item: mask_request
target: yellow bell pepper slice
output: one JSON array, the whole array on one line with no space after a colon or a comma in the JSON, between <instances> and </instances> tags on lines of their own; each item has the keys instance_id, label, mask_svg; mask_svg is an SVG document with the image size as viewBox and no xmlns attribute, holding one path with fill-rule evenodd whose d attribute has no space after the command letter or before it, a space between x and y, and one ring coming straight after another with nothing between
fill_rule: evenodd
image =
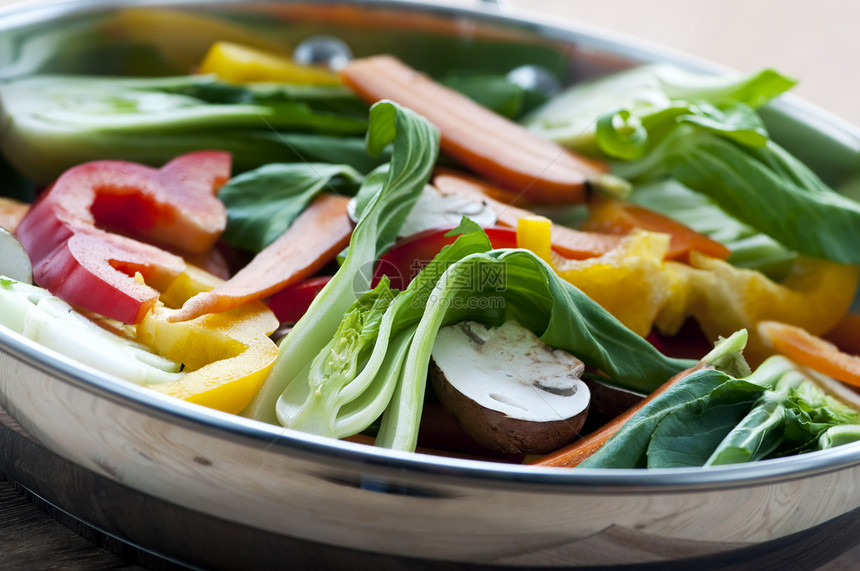
<instances>
[{"instance_id":1,"label":"yellow bell pepper slice","mask_svg":"<svg viewBox=\"0 0 860 571\"><path fill-rule=\"evenodd\" d=\"M641 231L635 231L623 239L619 246L602 256L584 260L568 260L551 251L550 222L544 219L520 219L517 229L517 245L532 251L551 265L559 276L576 286L614 315L631 330L643 336L648 334L654 326L664 334L675 335L688 317L694 318L708 338L715 340L744 328L750 333L745 355L751 364L760 362L772 352L762 341L757 332L757 323L766 320L779 321L800 327L818 336L833 328L849 309L860 281L860 268L816 259L799 257L789 277L782 283L774 282L759 272L737 268L722 260L691 251L689 265L662 259L668 250L668 235Z\"/></svg>"},{"instance_id":2,"label":"yellow bell pepper slice","mask_svg":"<svg viewBox=\"0 0 860 571\"><path fill-rule=\"evenodd\" d=\"M239 84L258 82L272 82L319 85L341 85L338 76L330 70L299 64L282 55L224 41L220 41L214 44L205 55L199 67L199 74L213 74L227 82Z\"/></svg>"},{"instance_id":3,"label":"yellow bell pepper slice","mask_svg":"<svg viewBox=\"0 0 860 571\"><path fill-rule=\"evenodd\" d=\"M631 330L642 336L648 335L658 313L673 292L674 282L664 270L663 259L669 248L669 235L643 231L635 231L622 239L618 247L600 256L583 260L573 260L562 257L551 250L551 222L545 219L533 218L521 218L517 227L517 246L530 250L550 264L559 276L577 287L612 314Z\"/></svg>"},{"instance_id":4,"label":"yellow bell pepper slice","mask_svg":"<svg viewBox=\"0 0 860 571\"><path fill-rule=\"evenodd\" d=\"M781 283L776 283L759 272L737 268L721 260L695 253L690 256L690 266L677 265L673 269L687 284L686 314L696 319L705 333L711 338L745 328L751 333L744 354L751 363L759 362L772 352L762 341L757 332L757 323L767 320L778 321L802 328L814 335L820 335L832 329L847 312L853 301L860 276L860 268L817 259L798 257L790 275ZM668 325L663 316L659 316L656 324L662 330Z\"/></svg>"},{"instance_id":5,"label":"yellow bell pepper slice","mask_svg":"<svg viewBox=\"0 0 860 571\"><path fill-rule=\"evenodd\" d=\"M153 48L164 60L177 70L187 70L198 64L201 58L215 41L228 41L262 50L277 51L289 49L289 44L261 33L252 27L225 18L199 11L147 7L140 8L127 8L119 10L104 23L106 31L123 39L131 45L139 44Z\"/></svg>"},{"instance_id":6,"label":"yellow bell pepper slice","mask_svg":"<svg viewBox=\"0 0 860 571\"><path fill-rule=\"evenodd\" d=\"M253 302L223 313L205 315L189 321L173 323L167 319L186 299L197 293L214 288L221 280L199 269L190 266L161 296L159 304L147 313L137 328L137 339L161 355L182 363L187 373L178 380L148 387L162 393L215 409L234 414L244 409L261 387L278 354L277 346L268 336L280 325L273 313L261 302Z\"/></svg>"}]
</instances>

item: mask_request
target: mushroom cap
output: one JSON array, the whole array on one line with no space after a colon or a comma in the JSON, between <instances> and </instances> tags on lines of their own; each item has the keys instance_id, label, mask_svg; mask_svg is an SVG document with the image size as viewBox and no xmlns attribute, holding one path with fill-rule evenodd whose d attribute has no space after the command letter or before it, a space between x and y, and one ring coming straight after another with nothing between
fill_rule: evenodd
<instances>
[{"instance_id":1,"label":"mushroom cap","mask_svg":"<svg viewBox=\"0 0 860 571\"><path fill-rule=\"evenodd\" d=\"M431 380L440 400L472 438L488 447L508 453L544 453L555 449L574 439L584 423L590 400L589 389L580 377L585 365L577 358L564 351L552 349L537 338L533 333L516 322L510 321L497 328L489 328L479 323L467 321L439 329L434 347Z\"/></svg>"}]
</instances>

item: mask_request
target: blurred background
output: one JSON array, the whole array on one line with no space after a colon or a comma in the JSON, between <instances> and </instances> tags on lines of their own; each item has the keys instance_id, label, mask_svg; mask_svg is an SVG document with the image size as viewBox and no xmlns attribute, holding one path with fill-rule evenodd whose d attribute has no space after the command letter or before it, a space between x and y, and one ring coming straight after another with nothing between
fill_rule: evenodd
<instances>
[{"instance_id":1,"label":"blurred background","mask_svg":"<svg viewBox=\"0 0 860 571\"><path fill-rule=\"evenodd\" d=\"M770 66L801 81L793 93L860 127L860 63L860 35L857 28L860 17L860 3L856 0L823 0L813 3L806 0L654 0L647 2L627 0L502 0L500 5L557 23L562 19L580 25L596 27L690 54L742 72L751 72ZM475 5L479 2L446 0L457 5Z\"/></svg>"},{"instance_id":2,"label":"blurred background","mask_svg":"<svg viewBox=\"0 0 860 571\"><path fill-rule=\"evenodd\" d=\"M749 72L770 66L801 81L793 93L860 127L860 77L855 70L860 52L860 35L857 31L857 23L860 19L860 0L823 0L814 3L807 0L655 0L648 2L633 0L497 0L501 8L525 13L553 24L567 21L580 26L596 27L696 56L739 71ZM474 7L483 3L479 0L434 0L438 3ZM42 0L0 0L0 7L23 2L37 2Z\"/></svg>"}]
</instances>

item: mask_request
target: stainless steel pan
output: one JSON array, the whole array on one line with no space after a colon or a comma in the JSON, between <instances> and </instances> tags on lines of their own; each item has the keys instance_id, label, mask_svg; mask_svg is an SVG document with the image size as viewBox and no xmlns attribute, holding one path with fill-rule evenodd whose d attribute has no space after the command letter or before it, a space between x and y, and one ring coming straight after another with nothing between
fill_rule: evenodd
<instances>
[{"instance_id":1,"label":"stainless steel pan","mask_svg":"<svg viewBox=\"0 0 860 571\"><path fill-rule=\"evenodd\" d=\"M719 468L636 471L556 470L393 452L303 434L179 402L97 372L0 328L0 404L41 447L74 467L75 473L117 493L90 501L68 495L80 482L57 481L30 469L46 487L41 492L113 535L182 561L212 567L272 565L278 562L396 564L404 568L428 564L575 567L630 564L637 568L709 568L747 564L759 568L808 568L837 554L860 538L860 445L748 465ZM288 41L323 32L343 35L358 55L389 50L421 65L454 65L480 60L489 67L508 69L526 60L559 68L569 82L650 61L671 60L692 68L712 70L710 65L573 28L561 27L489 6L470 10L411 2L112 2L70 1L14 7L0 13L0 76L44 71L142 73L149 65L189 66L224 29L245 30L267 41ZM860 136L852 127L790 96L764 111L773 135L832 182L860 173ZM183 38L168 28L129 28L123 19L129 8L147 11L176 10L219 23L190 30ZM14 438L3 456L13 471L16 456L31 448ZM447 45L444 62L432 50Z\"/></svg>"}]
</instances>

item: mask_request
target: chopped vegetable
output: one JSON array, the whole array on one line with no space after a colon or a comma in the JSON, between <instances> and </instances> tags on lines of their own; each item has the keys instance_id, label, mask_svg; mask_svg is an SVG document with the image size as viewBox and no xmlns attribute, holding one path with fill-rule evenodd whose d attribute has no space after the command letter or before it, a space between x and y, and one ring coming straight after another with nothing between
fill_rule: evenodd
<instances>
[{"instance_id":1,"label":"chopped vegetable","mask_svg":"<svg viewBox=\"0 0 860 571\"><path fill-rule=\"evenodd\" d=\"M780 283L772 281L759 272L736 268L725 262L693 253L690 266L680 264L672 266L675 278L686 284L687 298L681 297L665 307L656 324L662 331L675 332L687 315L695 318L709 339L743 328L751 333L745 356L751 363L758 363L772 353L762 343L756 324L765 320L775 320L802 327L814 334L823 334L834 326L848 310L854 298L860 273L857 267L820 260L799 257L793 266L790 275Z\"/></svg>"},{"instance_id":2,"label":"chopped vegetable","mask_svg":"<svg viewBox=\"0 0 860 571\"><path fill-rule=\"evenodd\" d=\"M350 306L356 301L357 292L369 290L371 266L380 254L392 244L402 224L427 182L437 157L438 132L412 112L385 100L371 107L367 144L370 155L377 155L393 141L394 146L390 162L368 175L363 184L371 196L352 234L346 257L339 270L314 300L304 317L299 320L280 346L280 353L272 371L258 394L243 414L273 424L279 423L276 405L287 400L301 404L309 397L310 390L305 377L312 360L328 344Z\"/></svg>"},{"instance_id":3,"label":"chopped vegetable","mask_svg":"<svg viewBox=\"0 0 860 571\"><path fill-rule=\"evenodd\" d=\"M803 164L770 139L764 124L754 109L792 86L795 82L769 70L750 76L737 78L688 76L673 67L657 66L642 68L609 78L594 84L575 88L539 113L538 123L549 123L587 111L591 118L601 112L594 131L600 152L621 162L614 164L613 173L635 182L671 176L693 190L705 194L731 216L771 237L789 249L805 255L850 264L860 263L856 245L860 237L860 207L856 202L834 192ZM639 87L644 95L629 90L631 84ZM571 107L563 110L560 101L568 101ZM598 100L602 106L601 111L591 108Z\"/></svg>"},{"instance_id":4,"label":"chopped vegetable","mask_svg":"<svg viewBox=\"0 0 860 571\"><path fill-rule=\"evenodd\" d=\"M267 306L274 312L280 323L295 323L305 314L316 296L325 286L331 280L331 276L317 276L286 287L272 295L266 302Z\"/></svg>"},{"instance_id":5,"label":"chopped vegetable","mask_svg":"<svg viewBox=\"0 0 860 571\"><path fill-rule=\"evenodd\" d=\"M211 290L198 293L186 301L180 310L170 315L168 319L175 322L196 318L207 313L228 311L250 301L262 299L284 288L311 276L336 257L349 241L352 233L352 225L346 213L348 198L327 194L320 194L298 217L284 234L254 257L252 261L227 281Z\"/></svg>"},{"instance_id":6,"label":"chopped vegetable","mask_svg":"<svg viewBox=\"0 0 860 571\"><path fill-rule=\"evenodd\" d=\"M740 102L722 109L695 102L675 102L671 113L655 114L646 126L640 126L648 143L636 142L637 156L616 155L630 162L615 164L614 173L634 181L652 180L669 175L689 188L707 196L730 216L769 236L787 248L805 255L848 264L860 263L860 255L855 245L860 237L860 204L832 190L806 166L769 138L763 123L753 109ZM607 115L601 120L604 130L598 130L598 140L630 137L625 130L632 128L627 122L632 120L625 110L616 115L618 121Z\"/></svg>"},{"instance_id":7,"label":"chopped vegetable","mask_svg":"<svg viewBox=\"0 0 860 571\"><path fill-rule=\"evenodd\" d=\"M424 231L444 227L449 229L457 226L464 216L475 222L482 227L493 227L497 222L497 216L493 209L482 201L456 194L442 193L435 187L427 185L399 231L398 237L408 237Z\"/></svg>"},{"instance_id":8,"label":"chopped vegetable","mask_svg":"<svg viewBox=\"0 0 860 571\"><path fill-rule=\"evenodd\" d=\"M667 155L667 164L673 176L687 186L710 197L728 213L748 225L768 235L787 248L805 255L845 264L860 264L860 251L856 246L860 238L860 204L833 191L804 165L772 141L761 147L750 147L713 135L698 138L687 133L683 142Z\"/></svg>"},{"instance_id":9,"label":"chopped vegetable","mask_svg":"<svg viewBox=\"0 0 860 571\"><path fill-rule=\"evenodd\" d=\"M425 117L440 129L442 151L498 184L541 203L572 203L585 201L587 184L598 184L608 169L599 162L579 157L552 143L534 136L518 125L490 111L462 95L437 83L390 56L375 56L351 61L341 72L341 79L370 103L387 98L409 107Z\"/></svg>"},{"instance_id":10,"label":"chopped vegetable","mask_svg":"<svg viewBox=\"0 0 860 571\"><path fill-rule=\"evenodd\" d=\"M725 245L731 252L728 262L737 267L759 271L775 281L782 281L790 272L797 255L766 235L728 215L706 196L688 189L673 179L664 179L636 186L636 191L630 194L629 200L635 203L660 212Z\"/></svg>"},{"instance_id":11,"label":"chopped vegetable","mask_svg":"<svg viewBox=\"0 0 860 571\"><path fill-rule=\"evenodd\" d=\"M505 196L503 191L471 177L452 172L438 173L432 183L444 194L454 194L481 200L490 205L497 214L499 224L513 228L517 228L520 219L534 218L535 214L527 210L514 206L499 199L500 196L512 201L516 196ZM620 241L618 237L599 233L579 231L554 223L551 229L553 249L565 257L573 259L583 259L602 255L617 247Z\"/></svg>"},{"instance_id":12,"label":"chopped vegetable","mask_svg":"<svg viewBox=\"0 0 860 571\"><path fill-rule=\"evenodd\" d=\"M195 253L205 252L211 248L226 224L224 208L214 195L230 175L230 156L223 152L206 151L181 155L160 169L118 161L100 161L83 164L64 173L31 209L18 227L17 233L33 262L35 282L70 303L126 323L138 323L158 300L158 289L163 289L184 270L185 264L182 259L159 248L122 235L108 232L97 227L97 223ZM153 287L134 278L137 272Z\"/></svg>"},{"instance_id":13,"label":"chopped vegetable","mask_svg":"<svg viewBox=\"0 0 860 571\"><path fill-rule=\"evenodd\" d=\"M229 84L208 76L195 75L163 78L135 78L63 76L31 76L0 84L4 129L0 135L0 147L11 165L36 182L48 183L76 164L97 159L118 159L160 166L180 154L205 149L217 149L231 153L236 171L243 171L269 163L300 162L346 163L365 173L381 163L365 153L362 138L366 130L367 106L342 87L273 84L242 86Z\"/></svg>"},{"instance_id":14,"label":"chopped vegetable","mask_svg":"<svg viewBox=\"0 0 860 571\"><path fill-rule=\"evenodd\" d=\"M453 243L458 236L451 234L451 227L441 229L430 229L397 241L388 251L379 258L374 275L374 285L383 275L388 278L392 286L397 289L404 289L414 278L445 246ZM492 227L483 229L493 248L517 248L516 233L513 229L501 227Z\"/></svg>"},{"instance_id":15,"label":"chopped vegetable","mask_svg":"<svg viewBox=\"0 0 860 571\"><path fill-rule=\"evenodd\" d=\"M552 252L550 248L551 221L544 219L536 218L520 219L517 232L518 246L534 252L552 267L560 277L578 288L598 303L631 330L644 337L649 333L664 307L677 297L683 296L686 292L683 282L678 281L664 262L669 246L669 236L637 230L622 239L617 247L599 256L582 260L566 259Z\"/></svg>"},{"instance_id":16,"label":"chopped vegetable","mask_svg":"<svg viewBox=\"0 0 860 571\"><path fill-rule=\"evenodd\" d=\"M169 383L181 378L180 363L153 354L143 345L111 332L80 313L63 300L52 295L44 289L0 276L0 324L5 326L46 347L93 368L137 384L152 386L162 383Z\"/></svg>"},{"instance_id":17,"label":"chopped vegetable","mask_svg":"<svg viewBox=\"0 0 860 571\"><path fill-rule=\"evenodd\" d=\"M756 109L795 86L796 81L770 69L751 74L706 74L687 71L673 64L659 63L641 66L594 80L574 84L525 117L523 121L535 133L591 155L602 155L604 142L599 140L595 119L610 110L610 116L615 116L614 110L625 109L625 119L618 122L620 134L626 135L625 140L638 146L638 152L652 144L643 131L650 121L663 117L674 118L678 102L705 102L712 106L724 106L742 102Z\"/></svg>"},{"instance_id":18,"label":"chopped vegetable","mask_svg":"<svg viewBox=\"0 0 860 571\"><path fill-rule=\"evenodd\" d=\"M688 260L690 251L696 251L713 258L726 259L731 253L728 248L704 235L693 230L688 226L654 211L635 204L604 196L595 196L589 202L589 216L582 228L589 231L613 234L626 234L637 228L648 231L669 234L670 243L666 258L673 259Z\"/></svg>"},{"instance_id":19,"label":"chopped vegetable","mask_svg":"<svg viewBox=\"0 0 860 571\"><path fill-rule=\"evenodd\" d=\"M657 468L703 466L741 462L815 450L824 442L822 435L832 427L857 424L860 413L828 396L793 362L780 356L773 356L744 378L715 370L702 370L687 376L645 405L631 418L598 450L578 466L593 468L622 467L631 468L640 467Z\"/></svg>"},{"instance_id":20,"label":"chopped vegetable","mask_svg":"<svg viewBox=\"0 0 860 571\"><path fill-rule=\"evenodd\" d=\"M854 311L850 311L844 315L836 325L827 331L823 336L843 351L852 354L860 354L860 312Z\"/></svg>"},{"instance_id":21,"label":"chopped vegetable","mask_svg":"<svg viewBox=\"0 0 860 571\"><path fill-rule=\"evenodd\" d=\"M343 416L342 431L348 426L357 431L367 427L385 409L376 444L402 450L414 450L431 352L438 328L445 322L455 322L478 317L491 324L500 324L508 320L518 321L531 330L543 332L541 340L551 346L575 354L587 364L605 371L616 384L649 391L688 365L688 361L666 358L649 343L628 330L578 290L559 280L551 269L530 253L523 250L491 250L486 235L474 223L464 222L459 239L446 247L390 304L383 315L374 349L365 366L337 401ZM278 399L278 417L286 426L315 400L304 381L298 379ZM313 305L304 319L313 315Z\"/></svg>"},{"instance_id":22,"label":"chopped vegetable","mask_svg":"<svg viewBox=\"0 0 860 571\"><path fill-rule=\"evenodd\" d=\"M465 321L440 328L433 347L430 377L435 393L443 405L474 440L491 449L510 454L534 454L552 451L578 437L588 412L590 401L589 389L581 377L585 367L580 360L565 351L552 349L540 341L535 334L513 320L491 329L477 322Z\"/></svg>"},{"instance_id":23,"label":"chopped vegetable","mask_svg":"<svg viewBox=\"0 0 860 571\"><path fill-rule=\"evenodd\" d=\"M758 325L759 334L765 343L779 353L802 365L851 385L860 387L860 356L849 354L842 351L835 345L821 338L811 334L802 328L775 321L761 321Z\"/></svg>"},{"instance_id":24,"label":"chopped vegetable","mask_svg":"<svg viewBox=\"0 0 860 571\"><path fill-rule=\"evenodd\" d=\"M223 238L227 242L244 250L256 253L268 246L283 234L313 199L323 191L338 193L352 194L364 178L350 166L321 163L272 163L241 174L233 178L220 189L218 196L227 208L227 225Z\"/></svg>"},{"instance_id":25,"label":"chopped vegetable","mask_svg":"<svg viewBox=\"0 0 860 571\"><path fill-rule=\"evenodd\" d=\"M742 330L721 341L695 365L673 376L637 404L601 427L569 445L547 455L530 459L529 464L553 467L575 467L595 453L643 408L650 406L650 403L692 374L704 369L712 369L739 374L748 374L749 370L740 354L747 340L747 333Z\"/></svg>"},{"instance_id":26,"label":"chopped vegetable","mask_svg":"<svg viewBox=\"0 0 860 571\"><path fill-rule=\"evenodd\" d=\"M185 374L180 379L151 387L161 393L226 412L237 413L244 409L262 385L278 354L277 345L268 337L278 326L278 321L270 310L260 302L248 302L237 308L220 313L202 316L190 321L175 323L169 318L175 311L159 303L147 313L137 328L137 339L165 357L182 363ZM202 271L189 267L162 296L164 302L179 306L190 295L216 287L220 280Z\"/></svg>"},{"instance_id":27,"label":"chopped vegetable","mask_svg":"<svg viewBox=\"0 0 860 571\"><path fill-rule=\"evenodd\" d=\"M859 410L843 405L827 394L801 370L793 369L780 376L773 384L773 388L766 391L753 405L748 413L725 437L710 455L704 465L711 466L753 461L766 458L805 452L838 444L836 437L826 443L821 440L828 431L832 437L836 432L829 432L836 427L855 426L860 418ZM771 357L774 361L779 362L780 357ZM840 437L843 442L848 440Z\"/></svg>"},{"instance_id":28,"label":"chopped vegetable","mask_svg":"<svg viewBox=\"0 0 860 571\"><path fill-rule=\"evenodd\" d=\"M32 266L28 254L18 239L10 232L4 228L0 227L0 275L21 282L28 283L32 283Z\"/></svg>"},{"instance_id":29,"label":"chopped vegetable","mask_svg":"<svg viewBox=\"0 0 860 571\"><path fill-rule=\"evenodd\" d=\"M207 51L197 72L204 74L214 74L221 79L232 83L275 82L298 84L327 85L339 85L340 81L335 73L325 69L296 63L285 54L280 54L230 42L222 41L216 43Z\"/></svg>"}]
</instances>

